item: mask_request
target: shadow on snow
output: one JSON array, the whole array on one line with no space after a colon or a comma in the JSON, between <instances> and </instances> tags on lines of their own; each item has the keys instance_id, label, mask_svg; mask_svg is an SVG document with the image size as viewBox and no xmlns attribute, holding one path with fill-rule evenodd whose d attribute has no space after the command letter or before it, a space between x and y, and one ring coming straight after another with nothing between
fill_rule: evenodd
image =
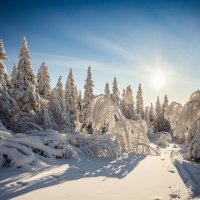
<instances>
[{"instance_id":1,"label":"shadow on snow","mask_svg":"<svg viewBox=\"0 0 200 200\"><path fill-rule=\"evenodd\" d=\"M23 181L23 179L30 178L35 176L46 171L50 170L59 166L60 165L53 165L45 167L41 167L38 169L33 170L11 169L5 169L5 174L3 169L0 175L0 199L8 199L16 197L27 193L35 190L63 183L69 181L76 180L84 178L93 177L102 177L102 181L106 181L109 178L113 178L122 179L134 169L139 163L141 161L147 156L143 155L139 155L129 154L117 160L113 160L106 158L92 158L84 157L81 161L67 160L68 168L64 171L60 172L56 174L48 174L47 176L43 176L37 179L30 181Z\"/></svg>"}]
</instances>

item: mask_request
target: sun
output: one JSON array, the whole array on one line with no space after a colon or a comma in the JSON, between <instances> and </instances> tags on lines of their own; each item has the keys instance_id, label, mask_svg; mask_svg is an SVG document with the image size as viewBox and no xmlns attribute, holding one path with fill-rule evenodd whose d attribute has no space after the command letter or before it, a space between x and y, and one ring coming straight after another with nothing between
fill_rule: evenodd
<instances>
[{"instance_id":1,"label":"sun","mask_svg":"<svg viewBox=\"0 0 200 200\"><path fill-rule=\"evenodd\" d=\"M164 87L166 83L165 78L163 74L164 73L158 72L156 72L156 73L152 75L151 81L152 85L155 89L160 89Z\"/></svg>"}]
</instances>

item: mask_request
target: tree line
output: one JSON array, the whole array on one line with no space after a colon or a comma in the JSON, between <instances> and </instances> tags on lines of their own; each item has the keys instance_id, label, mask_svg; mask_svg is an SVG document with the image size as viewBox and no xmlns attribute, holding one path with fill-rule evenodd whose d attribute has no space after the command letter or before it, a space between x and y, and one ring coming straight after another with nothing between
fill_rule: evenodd
<instances>
[{"instance_id":1,"label":"tree line","mask_svg":"<svg viewBox=\"0 0 200 200\"><path fill-rule=\"evenodd\" d=\"M40 67L36 76L34 75L31 62L31 57L26 38L23 37L22 42L22 46L19 51L18 62L16 66L15 62L13 68L10 78L8 76L4 62L7 60L7 56L2 39L0 42L0 100L1 110L4 115L9 114L5 109L7 107L13 107L9 104L15 104L15 116L17 111L24 114L23 116L27 114L37 120L37 123L44 128L51 128L63 131L80 132L85 126L85 119L88 107L94 97L93 89L94 87L94 83L92 79L91 69L90 65L87 70L87 76L85 81L83 98L80 90L78 91L74 81L72 69L70 68L66 83L64 88L62 81L62 75L58 78L56 86L52 90L50 76L47 65L43 62ZM159 96L154 109L153 104L144 108L143 96L141 84L139 84L136 99L136 105L134 105L134 100L132 90L130 85L120 94L117 83L117 79L115 76L114 78L111 91L108 83L105 84L105 95L109 96L112 100L120 109L124 117L131 120L144 120L149 124L154 124L156 131L168 131L170 128L169 122L165 118L165 110L168 105L168 99L166 94L162 105L160 102ZM11 123L14 117L10 115L7 120L1 113L0 118L4 124Z\"/></svg>"}]
</instances>

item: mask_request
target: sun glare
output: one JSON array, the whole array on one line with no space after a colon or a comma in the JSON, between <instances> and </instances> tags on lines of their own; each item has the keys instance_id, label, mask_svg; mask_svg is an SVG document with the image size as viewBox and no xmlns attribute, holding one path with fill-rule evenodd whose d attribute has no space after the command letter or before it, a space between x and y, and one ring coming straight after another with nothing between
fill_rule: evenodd
<instances>
[{"instance_id":1,"label":"sun glare","mask_svg":"<svg viewBox=\"0 0 200 200\"><path fill-rule=\"evenodd\" d=\"M152 81L151 79L152 85L155 89L160 89L164 87L166 82L165 83L165 78L163 74L159 72L158 72L152 76Z\"/></svg>"}]
</instances>

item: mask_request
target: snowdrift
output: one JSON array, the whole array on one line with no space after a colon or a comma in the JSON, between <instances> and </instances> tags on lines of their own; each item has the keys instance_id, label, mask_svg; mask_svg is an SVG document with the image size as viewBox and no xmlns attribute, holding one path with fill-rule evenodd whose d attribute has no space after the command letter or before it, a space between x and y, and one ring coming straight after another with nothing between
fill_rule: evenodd
<instances>
[{"instance_id":1,"label":"snowdrift","mask_svg":"<svg viewBox=\"0 0 200 200\"><path fill-rule=\"evenodd\" d=\"M93 135L85 134L62 134L58 132L53 130L40 131L32 130L34 131L29 131L28 135L20 133L12 135L11 133L4 131L0 131L0 165L10 167L12 166L17 167L21 167L28 164L35 164L40 158L40 156L48 158L63 159L67 158L71 158L79 160L79 156L85 154L90 156L101 157L105 157L116 158L121 156L120 149L110 136Z\"/></svg>"}]
</instances>

